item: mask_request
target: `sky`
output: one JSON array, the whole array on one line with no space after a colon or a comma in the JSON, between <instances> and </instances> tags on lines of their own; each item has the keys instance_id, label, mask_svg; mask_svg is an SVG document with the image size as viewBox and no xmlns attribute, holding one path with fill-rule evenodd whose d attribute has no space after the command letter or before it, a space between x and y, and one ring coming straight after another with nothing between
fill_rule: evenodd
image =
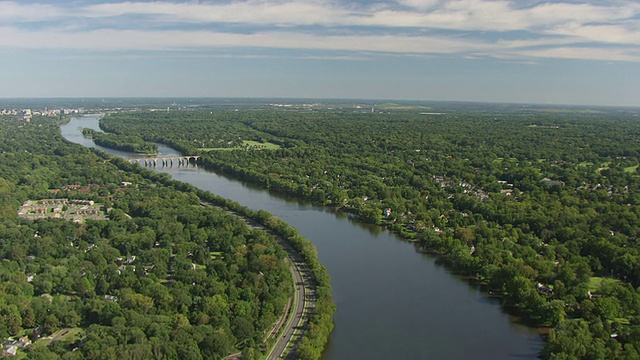
<instances>
[{"instance_id":1,"label":"sky","mask_svg":"<svg viewBox=\"0 0 640 360\"><path fill-rule=\"evenodd\" d=\"M640 106L640 0L540 0L227 0L153 1L45 0L0 1L0 98L15 97L258 97L375 99L433 101L464 101L625 106Z\"/></svg>"}]
</instances>

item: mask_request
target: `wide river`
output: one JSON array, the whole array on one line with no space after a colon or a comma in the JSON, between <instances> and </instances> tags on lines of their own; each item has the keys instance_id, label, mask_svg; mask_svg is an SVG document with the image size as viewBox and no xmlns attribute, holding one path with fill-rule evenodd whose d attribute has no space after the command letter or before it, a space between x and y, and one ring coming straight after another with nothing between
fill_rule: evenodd
<instances>
[{"instance_id":1,"label":"wide river","mask_svg":"<svg viewBox=\"0 0 640 360\"><path fill-rule=\"evenodd\" d=\"M247 183L190 165L190 167L156 168L169 174L175 179L189 183L254 209L264 209L294 226L317 247L320 260L326 267L332 279L333 297L338 309L334 315L335 327L323 356L323 360L336 359L536 359L543 343L536 329L521 325L501 310L499 301L489 298L476 287L450 273L445 267L437 264L434 257L416 252L413 245L380 227L356 222L344 214L272 193ZM99 130L98 123L99 115L89 115L72 120L60 129L67 140L128 158L140 156L97 146L80 133L81 128L87 127ZM160 155L178 155L173 149L160 145Z\"/></svg>"}]
</instances>

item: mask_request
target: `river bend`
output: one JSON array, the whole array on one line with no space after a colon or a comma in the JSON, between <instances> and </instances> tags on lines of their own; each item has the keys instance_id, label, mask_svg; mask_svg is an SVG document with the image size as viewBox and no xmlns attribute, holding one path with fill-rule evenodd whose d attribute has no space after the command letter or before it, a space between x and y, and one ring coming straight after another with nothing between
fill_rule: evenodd
<instances>
[{"instance_id":1,"label":"river bend","mask_svg":"<svg viewBox=\"0 0 640 360\"><path fill-rule=\"evenodd\" d=\"M332 278L333 297L338 309L334 315L335 327L323 356L323 360L366 359L535 359L543 344L537 330L519 324L501 310L499 301L489 298L477 288L452 274L431 256L415 252L412 244L402 241L395 235L380 227L353 221L346 214L336 213L329 209L271 193L266 190L235 179L190 165L190 167L156 168L177 180L186 182L254 209L264 209L294 226L317 247L320 260ZM99 130L98 123L100 115L88 115L81 118L75 118L61 127L62 134L67 140L128 158L140 155L100 147L82 136L80 128L87 127ZM175 150L159 144L160 155L180 155Z\"/></svg>"}]
</instances>

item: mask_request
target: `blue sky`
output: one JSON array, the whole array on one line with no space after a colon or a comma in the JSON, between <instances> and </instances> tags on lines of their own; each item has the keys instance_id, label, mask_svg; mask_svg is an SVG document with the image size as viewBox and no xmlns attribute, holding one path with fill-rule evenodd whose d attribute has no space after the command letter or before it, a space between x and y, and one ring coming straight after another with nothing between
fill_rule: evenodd
<instances>
[{"instance_id":1,"label":"blue sky","mask_svg":"<svg viewBox=\"0 0 640 360\"><path fill-rule=\"evenodd\" d=\"M0 97L127 97L132 96L349 98L415 100L439 100L640 106L640 2L627 0L580 1L488 0L390 0L382 1L308 0L144 1L53 0L0 1Z\"/></svg>"}]
</instances>

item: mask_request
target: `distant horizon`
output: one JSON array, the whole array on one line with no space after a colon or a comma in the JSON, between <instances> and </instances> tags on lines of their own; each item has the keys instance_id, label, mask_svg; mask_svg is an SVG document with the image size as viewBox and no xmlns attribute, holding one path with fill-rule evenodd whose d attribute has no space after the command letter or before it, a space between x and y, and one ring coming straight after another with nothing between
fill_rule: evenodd
<instances>
[{"instance_id":1,"label":"distant horizon","mask_svg":"<svg viewBox=\"0 0 640 360\"><path fill-rule=\"evenodd\" d=\"M220 100L221 102L227 100L250 100L253 102L258 102L270 100L285 101L292 101L297 103L312 102L324 102L331 103L332 101L343 103L353 102L376 103L371 105L378 105L388 103L398 103L418 105L423 104L456 104L498 105L519 106L546 107L563 107L568 108L581 107L587 107L618 109L635 109L640 110L640 105L624 105L590 104L550 103L516 102L498 101L447 100L425 100L411 99L357 98L307 97L239 97L235 96L229 97L219 96L94 96L87 97L75 96L36 96L32 97L0 97L0 107L3 107L2 101L52 101L59 100L63 101L76 100L76 101L89 100L97 101L104 100L161 100L165 101L176 100Z\"/></svg>"},{"instance_id":2,"label":"distant horizon","mask_svg":"<svg viewBox=\"0 0 640 360\"><path fill-rule=\"evenodd\" d=\"M366 99L406 99L410 101L445 101L586 106L640 107L640 36L640 4L634 0L320 0L79 0L64 2L57 0L0 0L0 67L6 69L0 87L0 98L152 97L251 98Z\"/></svg>"}]
</instances>

